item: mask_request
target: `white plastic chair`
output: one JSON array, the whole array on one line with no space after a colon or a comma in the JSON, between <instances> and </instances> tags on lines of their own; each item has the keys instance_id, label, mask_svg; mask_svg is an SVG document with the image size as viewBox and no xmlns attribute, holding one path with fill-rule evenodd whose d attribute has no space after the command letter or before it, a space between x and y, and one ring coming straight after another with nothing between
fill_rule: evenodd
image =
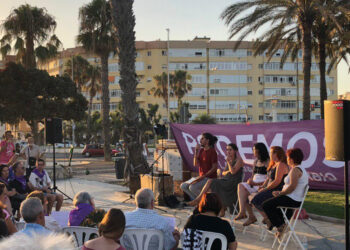
<instances>
[{"instance_id":1,"label":"white plastic chair","mask_svg":"<svg viewBox=\"0 0 350 250\"><path fill-rule=\"evenodd\" d=\"M210 250L214 241L214 240L219 239L221 242L221 250L227 250L227 240L225 236L219 233L204 231L202 231L202 238L203 246L205 243L207 238L208 240L206 247L206 250Z\"/></svg>"},{"instance_id":2,"label":"white plastic chair","mask_svg":"<svg viewBox=\"0 0 350 250\"><path fill-rule=\"evenodd\" d=\"M69 234L74 240L75 246L78 247L82 246L84 243L92 238L97 237L99 236L97 228L86 227L74 226L69 226L71 227L66 227L62 228L62 232Z\"/></svg>"},{"instance_id":3,"label":"white plastic chair","mask_svg":"<svg viewBox=\"0 0 350 250\"><path fill-rule=\"evenodd\" d=\"M199 239L201 238L200 249L206 250L210 250L215 240L218 239L221 241L221 249L223 250L227 250L227 240L225 236L219 233L212 232L206 231L196 230L200 232L201 232L201 236L200 235ZM182 247L185 249L190 249L187 247L185 247L185 244L184 239L185 241L184 231L181 235L181 239ZM194 244L194 242L191 243Z\"/></svg>"},{"instance_id":4,"label":"white plastic chair","mask_svg":"<svg viewBox=\"0 0 350 250\"><path fill-rule=\"evenodd\" d=\"M18 231L22 230L23 229L24 229L26 223L22 221L17 222L16 220L15 225Z\"/></svg>"},{"instance_id":5,"label":"white plastic chair","mask_svg":"<svg viewBox=\"0 0 350 250\"><path fill-rule=\"evenodd\" d=\"M299 245L301 249L305 250L305 249L299 238L295 232L295 227L297 222L304 203L309 187L307 184L304 191L304 195L301 203L299 207L295 208L289 207L278 207L281 209L285 223L288 227L284 230L290 230L284 234L281 240L279 240L276 236L273 243L272 248L274 248L275 243L278 241L280 245L279 245L278 249L281 249L284 245L283 249L285 250L292 236L293 236L294 241ZM288 209L293 209L294 211L292 216L290 220L288 219L286 214L287 210Z\"/></svg>"},{"instance_id":6,"label":"white plastic chair","mask_svg":"<svg viewBox=\"0 0 350 250\"><path fill-rule=\"evenodd\" d=\"M158 250L163 250L164 246L163 245L164 243L163 234L160 230L150 229L131 228L125 230L120 240L122 246L126 247L129 244L127 243L131 244L133 250L147 250L149 247L150 239L155 237L158 238Z\"/></svg>"}]
</instances>

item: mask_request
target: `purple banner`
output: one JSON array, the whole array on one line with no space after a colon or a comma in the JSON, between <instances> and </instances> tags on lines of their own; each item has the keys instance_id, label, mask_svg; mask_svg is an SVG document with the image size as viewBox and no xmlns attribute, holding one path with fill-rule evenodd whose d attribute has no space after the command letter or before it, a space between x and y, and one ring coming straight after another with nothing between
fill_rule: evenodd
<instances>
[{"instance_id":1,"label":"purple banner","mask_svg":"<svg viewBox=\"0 0 350 250\"><path fill-rule=\"evenodd\" d=\"M274 123L243 125L220 125L202 124L198 125L190 124L171 124L171 128L178 148L185 163L192 171L198 171L193 165L193 160L194 148L199 142L200 137L203 132L208 132L218 137L218 141L216 145L219 160L218 164L220 168L224 168L226 145L231 142L236 144L239 150L240 155L245 162L249 163L253 163L253 155L252 148L255 143L260 142L264 143L269 148L272 146L281 146L286 150L290 148L297 147L302 149L304 154L304 160L302 164L306 169L309 174L310 188L314 189L333 190L342 190L344 187L344 162L329 161L325 160L324 140L324 120ZM244 169L246 178L250 176L252 171L251 167L245 165Z\"/></svg>"}]
</instances>

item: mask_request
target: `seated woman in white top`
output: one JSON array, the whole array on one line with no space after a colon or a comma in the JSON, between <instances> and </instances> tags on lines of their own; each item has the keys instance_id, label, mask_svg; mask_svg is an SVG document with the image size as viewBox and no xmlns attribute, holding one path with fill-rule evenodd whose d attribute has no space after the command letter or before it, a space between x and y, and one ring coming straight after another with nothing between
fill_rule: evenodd
<instances>
[{"instance_id":1,"label":"seated woman in white top","mask_svg":"<svg viewBox=\"0 0 350 250\"><path fill-rule=\"evenodd\" d=\"M242 182L238 184L238 191L237 189L239 204L240 208L239 213L235 218L235 220L239 220L247 218L246 211L247 209L250 215L253 213L251 208L248 203L248 196L253 193L258 192L260 186L263 185L267 177L267 168L269 164L269 154L265 144L261 143L256 143L253 148L253 153L255 158L253 166L253 172L252 176L246 182Z\"/></svg>"},{"instance_id":2,"label":"seated woman in white top","mask_svg":"<svg viewBox=\"0 0 350 250\"><path fill-rule=\"evenodd\" d=\"M63 197L61 194L57 194L50 189L51 181L51 180L48 174L44 169L45 165L45 161L42 159L38 159L36 164L36 168L32 171L30 177L29 176L29 181L33 186L33 191L36 190L43 191L43 192L46 197L48 201L48 209L47 213L50 214L53 206L54 202L57 201L56 206L56 211L59 211L62 205L63 201Z\"/></svg>"},{"instance_id":3,"label":"seated woman in white top","mask_svg":"<svg viewBox=\"0 0 350 250\"><path fill-rule=\"evenodd\" d=\"M277 227L277 236L280 238L283 234L284 230L286 227L284 220L283 215L279 207L281 206L286 207L292 207L294 208L299 207L303 199L305 189L308 184L308 174L305 169L300 166L304 156L302 152L299 148L295 148L287 150L287 161L291 169L284 181L285 183L281 191L274 191L273 194L274 198L271 198L265 201L262 206L264 211L268 217L267 226L270 231L273 227ZM287 212L287 218L290 219L294 211L289 209Z\"/></svg>"}]
</instances>

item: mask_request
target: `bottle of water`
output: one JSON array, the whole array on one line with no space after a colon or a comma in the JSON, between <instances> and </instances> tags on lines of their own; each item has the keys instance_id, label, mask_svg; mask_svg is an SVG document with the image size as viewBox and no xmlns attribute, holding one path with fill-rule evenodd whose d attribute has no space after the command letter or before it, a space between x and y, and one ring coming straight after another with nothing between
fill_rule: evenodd
<instances>
[{"instance_id":1,"label":"bottle of water","mask_svg":"<svg viewBox=\"0 0 350 250\"><path fill-rule=\"evenodd\" d=\"M308 249L308 240L306 236L302 236L301 240L302 246L305 248L303 249Z\"/></svg>"}]
</instances>

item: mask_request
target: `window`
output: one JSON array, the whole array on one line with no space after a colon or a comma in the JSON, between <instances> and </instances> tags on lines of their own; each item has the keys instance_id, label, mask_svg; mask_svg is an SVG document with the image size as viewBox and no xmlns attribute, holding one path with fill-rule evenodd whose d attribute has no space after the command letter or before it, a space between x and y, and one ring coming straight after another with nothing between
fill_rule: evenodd
<instances>
[{"instance_id":1,"label":"window","mask_svg":"<svg viewBox=\"0 0 350 250\"><path fill-rule=\"evenodd\" d=\"M247 77L247 82L252 82L252 78L254 77Z\"/></svg>"},{"instance_id":2,"label":"window","mask_svg":"<svg viewBox=\"0 0 350 250\"><path fill-rule=\"evenodd\" d=\"M162 64L162 69L167 69L167 65L166 64Z\"/></svg>"},{"instance_id":3,"label":"window","mask_svg":"<svg viewBox=\"0 0 350 250\"><path fill-rule=\"evenodd\" d=\"M247 91L248 95L252 95L252 91L248 91L248 93Z\"/></svg>"},{"instance_id":4,"label":"window","mask_svg":"<svg viewBox=\"0 0 350 250\"><path fill-rule=\"evenodd\" d=\"M259 104L259 108L263 108L263 103L261 101Z\"/></svg>"},{"instance_id":5,"label":"window","mask_svg":"<svg viewBox=\"0 0 350 250\"><path fill-rule=\"evenodd\" d=\"M195 52L195 56L202 56L202 52Z\"/></svg>"},{"instance_id":6,"label":"window","mask_svg":"<svg viewBox=\"0 0 350 250\"><path fill-rule=\"evenodd\" d=\"M225 50L217 49L215 52L216 56L219 56L220 57L225 55Z\"/></svg>"},{"instance_id":7,"label":"window","mask_svg":"<svg viewBox=\"0 0 350 250\"><path fill-rule=\"evenodd\" d=\"M259 92L259 95L261 95L263 94L263 90L259 90L258 94Z\"/></svg>"},{"instance_id":8,"label":"window","mask_svg":"<svg viewBox=\"0 0 350 250\"><path fill-rule=\"evenodd\" d=\"M259 115L259 120L264 120L264 116L263 115Z\"/></svg>"},{"instance_id":9,"label":"window","mask_svg":"<svg viewBox=\"0 0 350 250\"><path fill-rule=\"evenodd\" d=\"M247 67L248 71L250 69L252 69L252 64L248 64Z\"/></svg>"},{"instance_id":10,"label":"window","mask_svg":"<svg viewBox=\"0 0 350 250\"><path fill-rule=\"evenodd\" d=\"M247 56L252 56L252 51L248 50L247 52Z\"/></svg>"},{"instance_id":11,"label":"window","mask_svg":"<svg viewBox=\"0 0 350 250\"><path fill-rule=\"evenodd\" d=\"M162 56L166 56L167 55L167 51L163 50L162 51Z\"/></svg>"},{"instance_id":12,"label":"window","mask_svg":"<svg viewBox=\"0 0 350 250\"><path fill-rule=\"evenodd\" d=\"M138 91L135 92L136 96L136 97L140 97L140 92Z\"/></svg>"},{"instance_id":13,"label":"window","mask_svg":"<svg viewBox=\"0 0 350 250\"><path fill-rule=\"evenodd\" d=\"M148 79L147 77L147 82L152 82L152 78L150 76Z\"/></svg>"},{"instance_id":14,"label":"window","mask_svg":"<svg viewBox=\"0 0 350 250\"><path fill-rule=\"evenodd\" d=\"M152 106L153 105L149 103L148 106L148 108L151 108Z\"/></svg>"},{"instance_id":15,"label":"window","mask_svg":"<svg viewBox=\"0 0 350 250\"><path fill-rule=\"evenodd\" d=\"M210 89L210 94L214 95L218 95L219 93L219 89Z\"/></svg>"},{"instance_id":16,"label":"window","mask_svg":"<svg viewBox=\"0 0 350 250\"><path fill-rule=\"evenodd\" d=\"M148 64L147 69L151 70L149 69L152 69L152 67L153 66L149 65Z\"/></svg>"},{"instance_id":17,"label":"window","mask_svg":"<svg viewBox=\"0 0 350 250\"><path fill-rule=\"evenodd\" d=\"M151 56L151 51L148 51L147 54L147 56Z\"/></svg>"},{"instance_id":18,"label":"window","mask_svg":"<svg viewBox=\"0 0 350 250\"><path fill-rule=\"evenodd\" d=\"M259 64L258 68L259 66L259 69L263 69L263 64Z\"/></svg>"}]
</instances>

